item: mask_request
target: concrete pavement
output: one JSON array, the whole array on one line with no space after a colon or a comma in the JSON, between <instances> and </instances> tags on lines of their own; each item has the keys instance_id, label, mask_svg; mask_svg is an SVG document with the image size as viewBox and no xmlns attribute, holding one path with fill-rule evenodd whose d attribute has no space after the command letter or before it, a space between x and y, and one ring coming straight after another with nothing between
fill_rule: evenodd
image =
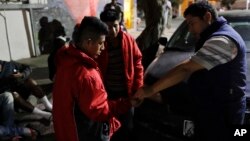
<instances>
[{"instance_id":1,"label":"concrete pavement","mask_svg":"<svg viewBox=\"0 0 250 141\"><path fill-rule=\"evenodd\" d=\"M165 29L162 35L163 37L167 37L169 39L179 25L183 22L184 18L182 17L178 17L174 19L172 19L172 21L171 28L169 29L165 28ZM143 19L137 27L137 29L128 30L129 33L135 38L137 38L144 29L145 27L145 21L144 23Z\"/></svg>"}]
</instances>

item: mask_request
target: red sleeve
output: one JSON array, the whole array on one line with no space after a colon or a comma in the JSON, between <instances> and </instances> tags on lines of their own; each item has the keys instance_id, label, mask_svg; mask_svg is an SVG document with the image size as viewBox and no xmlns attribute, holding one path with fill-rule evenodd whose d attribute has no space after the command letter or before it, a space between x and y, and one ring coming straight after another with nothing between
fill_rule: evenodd
<instances>
[{"instance_id":1,"label":"red sleeve","mask_svg":"<svg viewBox=\"0 0 250 141\"><path fill-rule=\"evenodd\" d=\"M80 89L80 91L78 99L78 103L80 107L80 108L86 115L88 117L93 120L98 121L105 121L109 120L113 117L123 113L127 112L131 105L128 100L121 99L114 101L108 101L107 96L107 94L105 90L100 77L90 76L82 81L82 86Z\"/></svg>"},{"instance_id":2,"label":"red sleeve","mask_svg":"<svg viewBox=\"0 0 250 141\"><path fill-rule=\"evenodd\" d=\"M134 51L134 61L133 59L134 67L134 81L132 89L132 92L135 93L138 89L139 88L143 86L143 74L144 76L143 72L144 72L142 64L142 55L135 41L133 41Z\"/></svg>"}]
</instances>

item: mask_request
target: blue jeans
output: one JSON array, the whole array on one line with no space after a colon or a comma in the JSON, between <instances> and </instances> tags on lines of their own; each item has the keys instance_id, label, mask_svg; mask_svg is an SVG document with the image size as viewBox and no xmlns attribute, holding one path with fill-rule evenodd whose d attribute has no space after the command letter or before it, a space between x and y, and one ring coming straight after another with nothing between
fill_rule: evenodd
<instances>
[{"instance_id":1,"label":"blue jeans","mask_svg":"<svg viewBox=\"0 0 250 141\"><path fill-rule=\"evenodd\" d=\"M20 127L16 127L14 123L14 100L12 94L9 92L5 92L0 94L0 128L0 137L9 136L25 135L24 130L26 128Z\"/></svg>"}]
</instances>

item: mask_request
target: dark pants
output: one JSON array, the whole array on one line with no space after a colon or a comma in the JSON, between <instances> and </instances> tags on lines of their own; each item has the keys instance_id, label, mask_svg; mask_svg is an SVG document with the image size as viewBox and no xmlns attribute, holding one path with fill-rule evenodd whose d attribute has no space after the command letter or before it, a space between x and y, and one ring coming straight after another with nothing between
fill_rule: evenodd
<instances>
[{"instance_id":1,"label":"dark pants","mask_svg":"<svg viewBox=\"0 0 250 141\"><path fill-rule=\"evenodd\" d=\"M75 118L77 129L79 141L108 141L110 140L109 133L110 129L109 124L108 122L97 122L90 119L81 111L78 105L76 105L74 111Z\"/></svg>"},{"instance_id":2,"label":"dark pants","mask_svg":"<svg viewBox=\"0 0 250 141\"><path fill-rule=\"evenodd\" d=\"M237 126L242 125L244 121L246 104L245 98L242 98L244 99L229 104L225 107L221 107L217 106L217 107L204 110L205 109L200 109L203 107L199 107L195 116L195 137L197 141L236 141L239 139L234 137L234 132L232 132L232 130L234 131L234 127Z\"/></svg>"},{"instance_id":3,"label":"dark pants","mask_svg":"<svg viewBox=\"0 0 250 141\"><path fill-rule=\"evenodd\" d=\"M134 110L134 108L131 108L127 113L120 116L118 118L121 123L121 127L118 131L114 133L111 139L111 141L131 141L132 139L133 122Z\"/></svg>"}]
</instances>

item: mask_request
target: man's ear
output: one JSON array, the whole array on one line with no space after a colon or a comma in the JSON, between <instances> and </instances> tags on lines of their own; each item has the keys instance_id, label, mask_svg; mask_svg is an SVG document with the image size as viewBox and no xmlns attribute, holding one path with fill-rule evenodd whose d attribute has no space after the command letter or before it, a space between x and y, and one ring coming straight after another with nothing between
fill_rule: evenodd
<instances>
[{"instance_id":1,"label":"man's ear","mask_svg":"<svg viewBox=\"0 0 250 141\"><path fill-rule=\"evenodd\" d=\"M87 41L86 39L86 43L89 47L91 45L92 41L92 39L88 39Z\"/></svg>"},{"instance_id":2,"label":"man's ear","mask_svg":"<svg viewBox=\"0 0 250 141\"><path fill-rule=\"evenodd\" d=\"M76 43L75 43L77 48L83 50L81 49L85 48L85 46L86 46L88 41L84 40L82 40L80 41Z\"/></svg>"},{"instance_id":3,"label":"man's ear","mask_svg":"<svg viewBox=\"0 0 250 141\"><path fill-rule=\"evenodd\" d=\"M212 22L212 16L210 12L206 12L204 16L203 17L204 22L205 21L210 25Z\"/></svg>"}]
</instances>

